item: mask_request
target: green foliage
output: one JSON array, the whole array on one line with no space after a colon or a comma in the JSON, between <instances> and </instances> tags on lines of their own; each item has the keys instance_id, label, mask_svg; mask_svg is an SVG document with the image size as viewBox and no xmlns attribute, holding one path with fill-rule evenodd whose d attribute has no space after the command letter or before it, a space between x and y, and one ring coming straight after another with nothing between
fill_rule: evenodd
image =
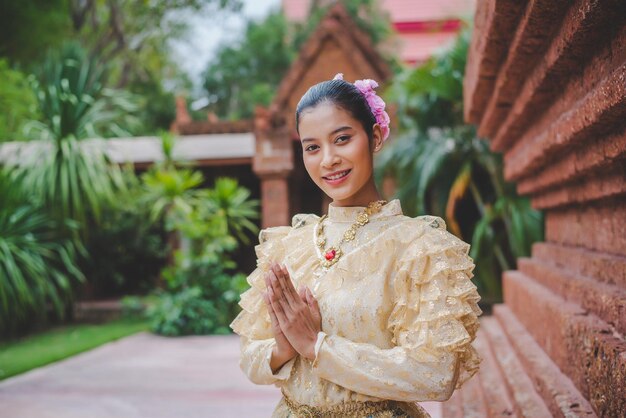
<instances>
[{"instance_id":1,"label":"green foliage","mask_svg":"<svg viewBox=\"0 0 626 418\"><path fill-rule=\"evenodd\" d=\"M166 84L170 86L168 90L188 90L191 84L171 52L172 42L183 39L188 36L188 15L204 14L209 19L216 20L225 14L238 11L241 6L241 0L157 0L149 1L121 0L109 0L105 1L71 2L69 9L75 34L101 65L111 65L111 84L141 96L144 100L138 114L143 124L137 128L141 134L153 134L160 129L168 129L175 116L174 96L170 91L166 91L162 86Z\"/></svg>"},{"instance_id":2,"label":"green foliage","mask_svg":"<svg viewBox=\"0 0 626 418\"><path fill-rule=\"evenodd\" d=\"M501 272L514 267L516 258L528 255L532 243L542 239L542 215L531 208L528 199L517 196L514 185L504 182L502 157L491 152L487 142L477 137L475 127L463 125L462 82L470 36L469 31L463 31L452 46L416 69L406 71L399 75L389 91L389 101L397 104L402 129L397 138L377 156L375 175L377 182L381 183L384 176L391 175L396 181L396 197L402 200L406 213L413 215L429 213L444 217L451 232L472 243L471 255L476 261L476 282L485 303L501 300Z\"/></svg>"},{"instance_id":3,"label":"green foliage","mask_svg":"<svg viewBox=\"0 0 626 418\"><path fill-rule=\"evenodd\" d=\"M143 81L133 81L129 83L127 87L129 91L142 98L141 105L139 110L136 115L140 121L140 125L135 132L136 135L153 135L163 130L168 130L175 118L176 107L174 93L163 88L164 81L163 77L157 74L151 76L149 80Z\"/></svg>"},{"instance_id":4,"label":"green foliage","mask_svg":"<svg viewBox=\"0 0 626 418\"><path fill-rule=\"evenodd\" d=\"M23 128L27 121L38 118L36 97L31 87L29 77L25 74L17 70L10 68L7 59L0 59L0 89L0 142L5 141L14 141L23 140Z\"/></svg>"},{"instance_id":5,"label":"green foliage","mask_svg":"<svg viewBox=\"0 0 626 418\"><path fill-rule=\"evenodd\" d=\"M40 60L48 49L58 47L63 41L72 37L72 28L68 0L21 0L19 1L2 1L0 9L0 55L8 58L11 63L18 63L27 66Z\"/></svg>"},{"instance_id":6,"label":"green foliage","mask_svg":"<svg viewBox=\"0 0 626 418\"><path fill-rule=\"evenodd\" d=\"M56 49L66 42L77 40L93 59L95 68L106 68L110 70L106 87L116 86L120 91L103 90L102 94L109 97L110 101L132 101L139 106L139 112L133 112L141 123L132 129L135 134L153 134L160 129L168 129L175 115L173 88L181 90L190 88L191 83L171 53L171 43L188 37L188 15L203 13L207 18L216 20L225 14L238 11L241 6L241 0L159 0L149 1L121 0L93 1L58 0L22 0L18 2L3 2L0 18L0 56L7 57L12 66L18 65L28 73L41 62L47 51ZM108 132L108 123L104 122L101 127L106 131L96 136L120 136L119 132ZM123 112L112 116L111 129L126 122L112 117L124 116ZM142 96L142 103L130 98L131 94ZM17 131L9 130L9 137L16 136ZM164 90L163 85L171 86Z\"/></svg>"},{"instance_id":7,"label":"green foliage","mask_svg":"<svg viewBox=\"0 0 626 418\"><path fill-rule=\"evenodd\" d=\"M139 203L141 199L137 184L129 192L118 194L118 199L114 205L105 208L100 225L92 229L85 244L89 256L81 264L82 270L89 279L97 296L102 297L133 293L150 291L165 264L167 255L166 235L162 223L151 221L149 214L149 208Z\"/></svg>"},{"instance_id":8,"label":"green foliage","mask_svg":"<svg viewBox=\"0 0 626 418\"><path fill-rule=\"evenodd\" d=\"M270 104L276 89L303 44L318 26L328 7L321 7L314 0L309 17L303 24L292 24L286 21L281 12L272 13L263 20L249 22L241 41L233 45L222 45L215 58L207 67L204 74L204 87L211 103L208 109L223 118L232 119L250 118L253 114L255 106L260 105L266 106ZM359 27L369 34L375 44L380 43L393 33L388 17L382 13L375 0L344 0L345 8Z\"/></svg>"},{"instance_id":9,"label":"green foliage","mask_svg":"<svg viewBox=\"0 0 626 418\"><path fill-rule=\"evenodd\" d=\"M388 14L381 8L378 0L340 0L347 12L362 31L369 35L371 40L374 45L380 44L392 35L393 31ZM322 18L327 12L329 8L333 6L333 2L327 2L326 6L321 5L322 2L313 0L310 4L309 17L302 23L296 25L295 29L294 44L298 50L306 40L307 40L318 26Z\"/></svg>"},{"instance_id":10,"label":"green foliage","mask_svg":"<svg viewBox=\"0 0 626 418\"><path fill-rule=\"evenodd\" d=\"M38 79L35 87L43 122L33 123L32 130L33 139L48 139L58 141L71 137L80 139L119 136L130 136L139 123L134 114L138 109L137 98L127 93L107 88L105 67L100 65L93 59L88 57L85 51L76 42L64 44L60 51L51 51L43 64L37 71Z\"/></svg>"},{"instance_id":11,"label":"green foliage","mask_svg":"<svg viewBox=\"0 0 626 418\"><path fill-rule=\"evenodd\" d=\"M110 134L129 134L121 122L129 126L134 123L130 112L136 108L126 96L104 88L104 73L87 57L82 49L75 44L66 44L60 53L51 53L41 70L37 88L37 95L42 121L33 121L28 125L30 138L41 140L38 144L12 159L11 164L15 165L26 187L38 203L50 209L56 219L72 219L79 222L83 233L91 220L99 221L104 206L114 201L116 192L124 187L120 172L116 165L110 165L103 151L94 142L87 145L82 139Z\"/></svg>"},{"instance_id":12,"label":"green foliage","mask_svg":"<svg viewBox=\"0 0 626 418\"><path fill-rule=\"evenodd\" d=\"M215 183L214 188L204 190L199 193L201 199L207 202L207 206L203 207L203 209L215 214L226 222L226 232L230 235L234 236L245 244L250 244L249 236L246 232L257 232L257 227L249 220L258 218L257 202L250 200L250 191L244 188L240 187L235 179L227 178L218 178Z\"/></svg>"},{"instance_id":13,"label":"green foliage","mask_svg":"<svg viewBox=\"0 0 626 418\"><path fill-rule=\"evenodd\" d=\"M66 307L72 296L72 287L85 278L76 266L76 249L73 243L58 234L58 224L41 209L28 201L26 191L14 176L6 170L0 170L0 258L0 335L13 334L27 326L46 321L51 314L63 318Z\"/></svg>"},{"instance_id":14,"label":"green foliage","mask_svg":"<svg viewBox=\"0 0 626 418\"><path fill-rule=\"evenodd\" d=\"M420 67L397 74L393 84L387 93L389 97L398 107L398 115L403 128L420 130L424 132L431 127L450 127L463 125L462 97L463 93L463 80L467 51L471 34L469 30L465 29L461 31L455 43L439 54L434 56Z\"/></svg>"},{"instance_id":15,"label":"green foliage","mask_svg":"<svg viewBox=\"0 0 626 418\"><path fill-rule=\"evenodd\" d=\"M288 40L289 26L282 12L270 13L263 21L252 21L248 23L242 40L234 45L225 45L220 48L214 61L209 64L204 75L204 86L212 103L210 109L220 116L232 119L250 118L253 114L255 105L268 105L272 98L273 93L295 56L296 51Z\"/></svg>"},{"instance_id":16,"label":"green foliage","mask_svg":"<svg viewBox=\"0 0 626 418\"><path fill-rule=\"evenodd\" d=\"M227 333L229 324L236 314L238 297L247 284L244 275L230 273L237 267L227 255L238 247L237 236L240 240L247 239L246 233L258 234L258 229L250 220L258 218L258 201L249 199L249 192L238 185L236 179L218 178L213 189L199 190L194 187L204 182L199 172L179 168L169 157L163 162L153 167L144 177L148 193L157 208L152 214L163 218L167 230L170 234L170 242L177 247L173 262L161 272L166 288L157 293L158 298L148 311L153 332L168 335ZM171 153L174 146L172 138L167 136L163 138L163 147Z\"/></svg>"},{"instance_id":17,"label":"green foliage","mask_svg":"<svg viewBox=\"0 0 626 418\"><path fill-rule=\"evenodd\" d=\"M189 335L224 334L230 333L228 326L236 314L233 309L238 299L242 280L245 282L245 276L241 274L233 276L222 274L212 279L213 286L209 291L198 286L182 288L177 291L159 293L159 301L148 309L147 314L151 319L151 327L152 331L162 335L170 336Z\"/></svg>"}]
</instances>

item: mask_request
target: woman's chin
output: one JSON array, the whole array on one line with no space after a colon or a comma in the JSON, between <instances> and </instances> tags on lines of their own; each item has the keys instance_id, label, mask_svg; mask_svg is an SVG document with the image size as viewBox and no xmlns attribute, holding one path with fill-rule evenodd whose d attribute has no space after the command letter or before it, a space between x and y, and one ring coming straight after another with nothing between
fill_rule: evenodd
<instances>
[{"instance_id":1,"label":"woman's chin","mask_svg":"<svg viewBox=\"0 0 626 418\"><path fill-rule=\"evenodd\" d=\"M343 201L350 198L354 193L349 190L344 191L340 191L340 190L335 189L333 190L325 190L324 192L334 201Z\"/></svg>"}]
</instances>

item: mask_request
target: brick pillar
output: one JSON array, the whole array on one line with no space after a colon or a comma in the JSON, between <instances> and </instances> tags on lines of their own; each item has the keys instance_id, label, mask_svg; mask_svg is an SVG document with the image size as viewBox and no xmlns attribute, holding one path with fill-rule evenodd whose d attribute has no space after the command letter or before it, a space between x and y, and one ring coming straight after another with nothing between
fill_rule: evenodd
<instances>
[{"instance_id":1,"label":"brick pillar","mask_svg":"<svg viewBox=\"0 0 626 418\"><path fill-rule=\"evenodd\" d=\"M293 149L291 145L289 131L284 119L263 108L257 108L255 112L255 120L254 127L256 143L256 151L253 160L253 170L261 180L262 228L273 226L291 225L291 218L289 199L289 193L288 178L293 170Z\"/></svg>"},{"instance_id":2,"label":"brick pillar","mask_svg":"<svg viewBox=\"0 0 626 418\"><path fill-rule=\"evenodd\" d=\"M261 191L262 197L261 201L262 211L262 229L273 226L290 225L291 221L289 204L288 187L288 181L286 176L274 175L265 175L261 177Z\"/></svg>"},{"instance_id":3,"label":"brick pillar","mask_svg":"<svg viewBox=\"0 0 626 418\"><path fill-rule=\"evenodd\" d=\"M492 317L482 317L476 346L484 360L479 374L444 404L443 416L596 417L619 417L626 409L626 212L626 3L617 0L537 1L527 2L479 0L464 83L465 118L479 127L479 135L490 138L492 149L504 153L506 179L517 183L519 193L531 196L532 206L545 212L545 241L534 245L531 257L518 260L518 269L503 275L504 304L496 305Z\"/></svg>"}]
</instances>

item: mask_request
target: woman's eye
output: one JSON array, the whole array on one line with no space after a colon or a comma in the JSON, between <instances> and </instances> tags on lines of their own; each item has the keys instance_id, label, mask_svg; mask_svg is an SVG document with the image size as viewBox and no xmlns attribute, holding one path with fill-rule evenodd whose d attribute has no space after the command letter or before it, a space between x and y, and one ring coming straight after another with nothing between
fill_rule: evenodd
<instances>
[{"instance_id":1,"label":"woman's eye","mask_svg":"<svg viewBox=\"0 0 626 418\"><path fill-rule=\"evenodd\" d=\"M305 151L310 151L314 150L313 146L314 147L318 146L316 145L311 145L307 147L306 146Z\"/></svg>"},{"instance_id":2,"label":"woman's eye","mask_svg":"<svg viewBox=\"0 0 626 418\"><path fill-rule=\"evenodd\" d=\"M347 141L350 137L346 135L342 136L341 136L337 138L338 143L339 142L343 142Z\"/></svg>"}]
</instances>

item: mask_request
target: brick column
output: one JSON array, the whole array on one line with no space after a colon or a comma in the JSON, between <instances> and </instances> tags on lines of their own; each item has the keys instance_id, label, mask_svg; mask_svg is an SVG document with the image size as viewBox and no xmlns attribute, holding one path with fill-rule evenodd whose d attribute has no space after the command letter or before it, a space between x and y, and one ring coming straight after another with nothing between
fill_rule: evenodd
<instances>
[{"instance_id":1,"label":"brick column","mask_svg":"<svg viewBox=\"0 0 626 418\"><path fill-rule=\"evenodd\" d=\"M266 228L272 226L290 225L291 221L289 206L288 187L288 181L286 176L280 175L265 175L261 177L261 193L262 197L261 201L262 213L262 228Z\"/></svg>"},{"instance_id":2,"label":"brick column","mask_svg":"<svg viewBox=\"0 0 626 418\"><path fill-rule=\"evenodd\" d=\"M289 129L284 119L264 108L257 108L255 114L254 130L256 139L256 151L253 160L253 170L261 180L262 229L273 226L291 225L291 218L289 199L289 193L288 178L294 168L293 157L293 148L290 141Z\"/></svg>"}]
</instances>

